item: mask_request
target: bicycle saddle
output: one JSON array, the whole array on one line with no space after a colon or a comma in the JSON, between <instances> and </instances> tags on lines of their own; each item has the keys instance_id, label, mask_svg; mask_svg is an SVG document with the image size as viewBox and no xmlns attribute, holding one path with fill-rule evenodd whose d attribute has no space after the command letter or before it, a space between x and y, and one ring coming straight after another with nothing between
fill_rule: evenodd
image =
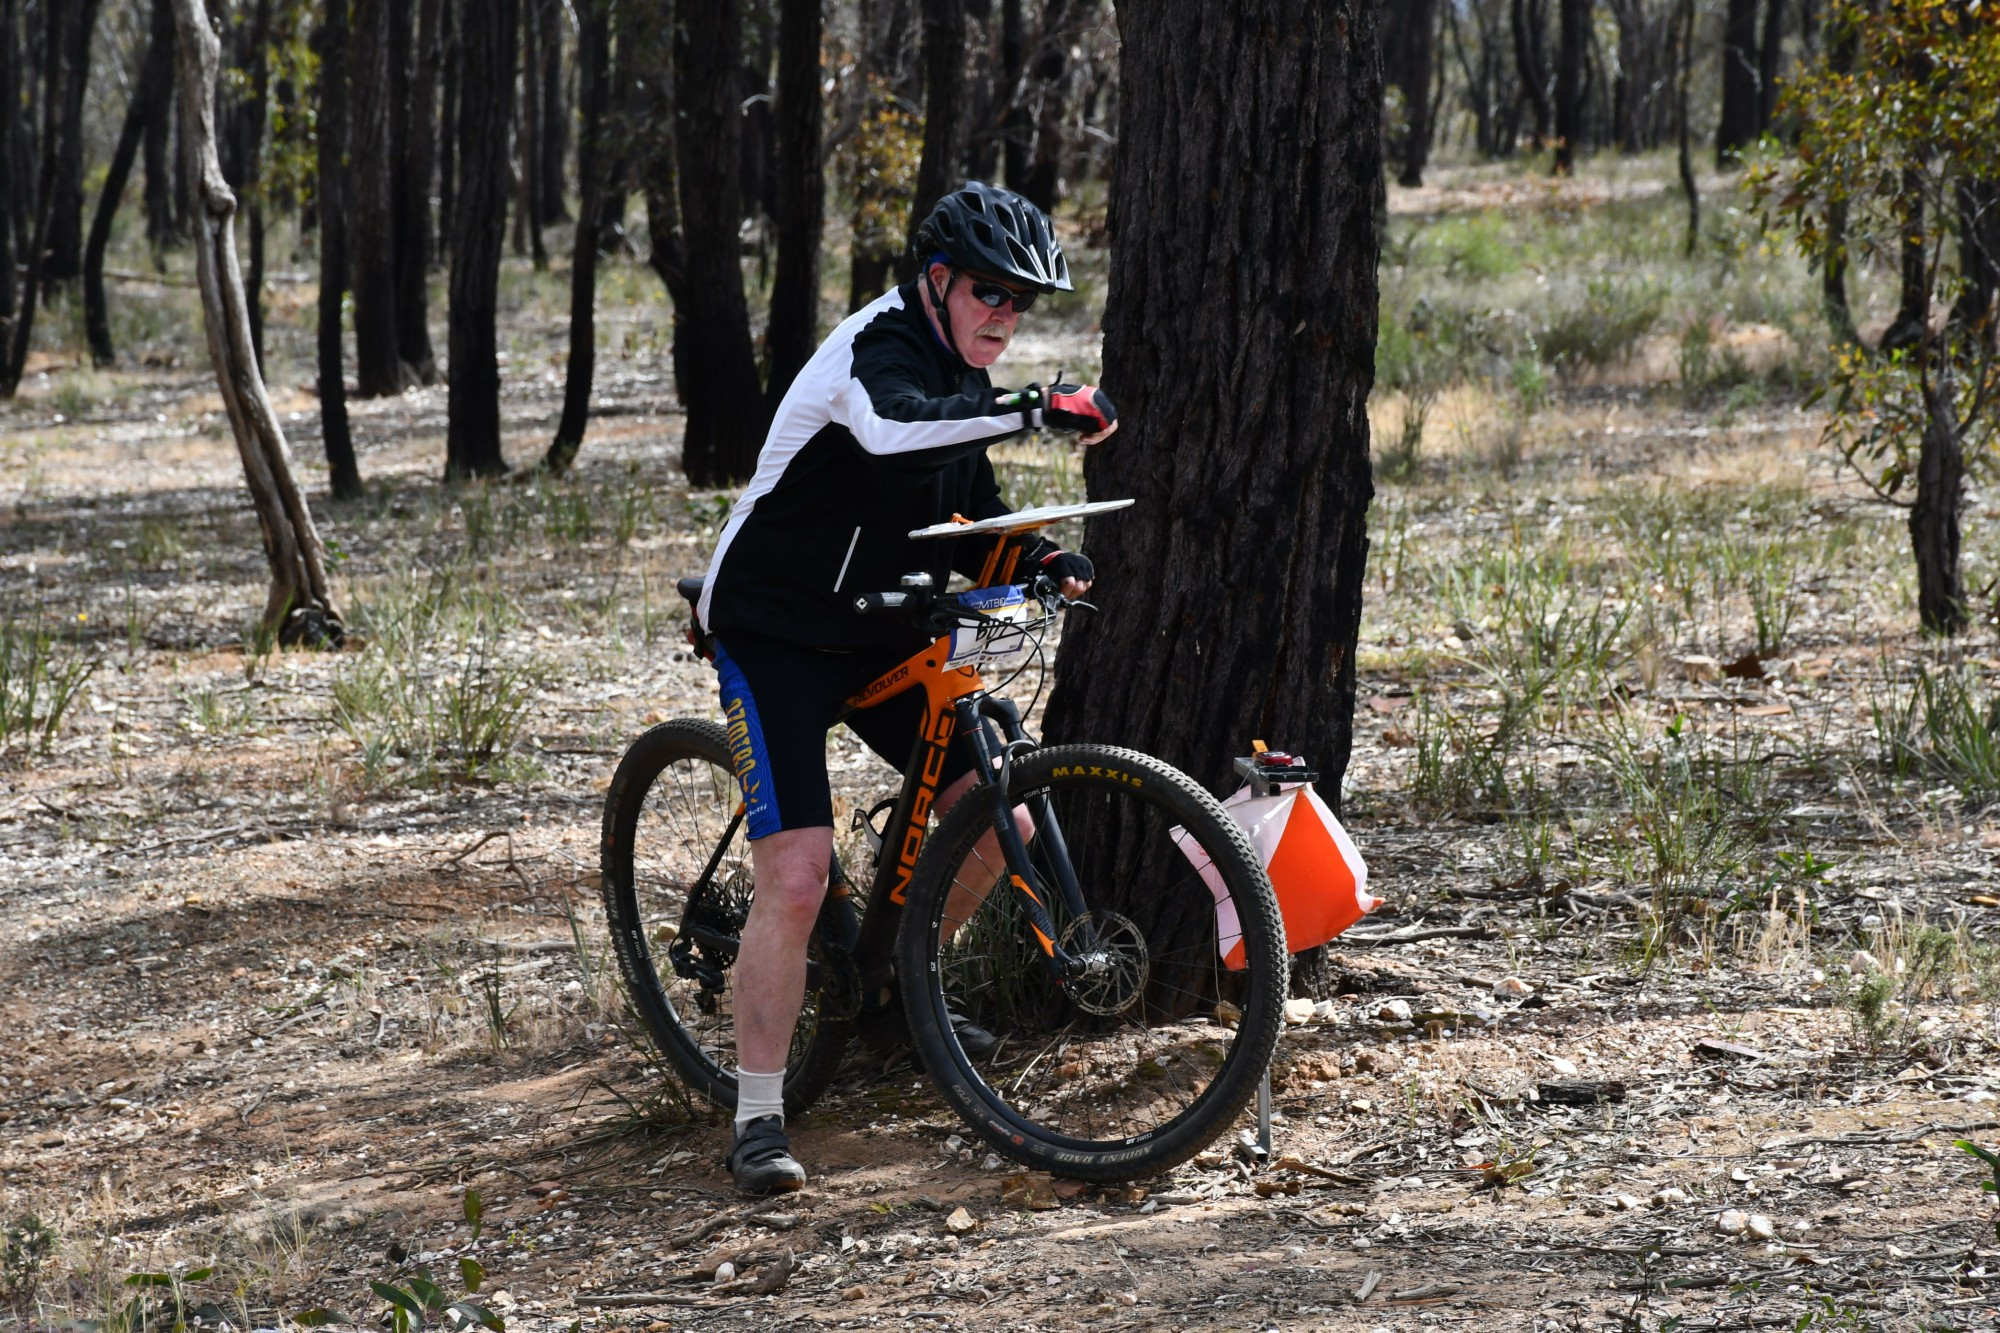
<instances>
[{"instance_id":1,"label":"bicycle saddle","mask_svg":"<svg viewBox=\"0 0 2000 1333\"><path fill-rule=\"evenodd\" d=\"M676 581L676 589L684 599L691 603L698 602L702 594L705 584L705 576L682 577Z\"/></svg>"}]
</instances>

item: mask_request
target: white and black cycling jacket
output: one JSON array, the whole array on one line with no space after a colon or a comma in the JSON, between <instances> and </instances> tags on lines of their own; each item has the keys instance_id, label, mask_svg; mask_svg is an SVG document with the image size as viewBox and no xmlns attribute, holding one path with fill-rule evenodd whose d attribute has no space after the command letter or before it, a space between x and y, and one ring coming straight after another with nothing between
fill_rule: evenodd
<instances>
[{"instance_id":1,"label":"white and black cycling jacket","mask_svg":"<svg viewBox=\"0 0 2000 1333\"><path fill-rule=\"evenodd\" d=\"M992 540L909 539L908 532L962 515L977 519L1008 513L985 449L1025 429L1021 409L1000 409L986 371L968 367L936 337L911 282L889 292L843 321L795 378L777 411L750 483L734 506L711 561L698 612L704 627L726 640L731 630L834 651L909 650L916 630L892 617L861 617L852 609L856 594L895 590L904 574L927 570L942 590L951 568L975 577ZM1056 548L1038 540L1025 555L1037 559Z\"/></svg>"}]
</instances>

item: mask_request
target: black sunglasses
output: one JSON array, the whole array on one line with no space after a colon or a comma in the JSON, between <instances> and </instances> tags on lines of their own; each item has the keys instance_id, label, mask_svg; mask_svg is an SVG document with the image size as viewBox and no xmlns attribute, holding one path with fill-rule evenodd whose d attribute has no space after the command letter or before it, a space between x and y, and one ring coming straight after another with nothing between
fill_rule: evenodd
<instances>
[{"instance_id":1,"label":"black sunglasses","mask_svg":"<svg viewBox=\"0 0 2000 1333\"><path fill-rule=\"evenodd\" d=\"M1025 312L1034 304L1039 295L1036 291L1017 292L999 283L971 280L969 288L971 295L989 308L997 309L1004 303L1011 301L1014 312Z\"/></svg>"}]
</instances>

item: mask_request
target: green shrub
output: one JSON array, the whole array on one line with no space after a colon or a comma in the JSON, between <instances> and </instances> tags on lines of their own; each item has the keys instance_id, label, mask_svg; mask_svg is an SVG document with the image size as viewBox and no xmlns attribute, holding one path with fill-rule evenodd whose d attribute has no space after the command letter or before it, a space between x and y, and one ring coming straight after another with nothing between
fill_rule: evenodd
<instances>
[{"instance_id":1,"label":"green shrub","mask_svg":"<svg viewBox=\"0 0 2000 1333\"><path fill-rule=\"evenodd\" d=\"M1650 283L1633 284L1606 276L1589 280L1581 304L1558 310L1543 327L1536 341L1543 359L1562 373L1573 376L1586 367L1598 370L1628 360L1639 342L1658 322L1664 303L1664 294Z\"/></svg>"}]
</instances>

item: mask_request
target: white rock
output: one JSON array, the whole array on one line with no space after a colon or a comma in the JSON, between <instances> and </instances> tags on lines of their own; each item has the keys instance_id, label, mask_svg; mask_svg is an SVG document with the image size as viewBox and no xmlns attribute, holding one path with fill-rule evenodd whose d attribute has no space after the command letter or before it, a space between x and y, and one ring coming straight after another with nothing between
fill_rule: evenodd
<instances>
[{"instance_id":1,"label":"white rock","mask_svg":"<svg viewBox=\"0 0 2000 1333\"><path fill-rule=\"evenodd\" d=\"M997 1154L989 1153L981 1164L981 1169L989 1172L1000 1169L1003 1165L1002 1159Z\"/></svg>"},{"instance_id":2,"label":"white rock","mask_svg":"<svg viewBox=\"0 0 2000 1333\"><path fill-rule=\"evenodd\" d=\"M1703 654L1694 654L1681 658L1680 665L1684 675L1690 682L1701 683L1718 679L1721 673L1721 664L1715 657Z\"/></svg>"},{"instance_id":3,"label":"white rock","mask_svg":"<svg viewBox=\"0 0 2000 1333\"><path fill-rule=\"evenodd\" d=\"M1635 1211L1643 1206L1643 1201L1637 1196L1626 1193L1615 1195L1613 1200L1614 1206L1621 1211Z\"/></svg>"},{"instance_id":4,"label":"white rock","mask_svg":"<svg viewBox=\"0 0 2000 1333\"><path fill-rule=\"evenodd\" d=\"M1385 1001L1376 1011L1376 1019L1386 1022L1411 1022L1413 1010L1408 1002L1400 999Z\"/></svg>"},{"instance_id":5,"label":"white rock","mask_svg":"<svg viewBox=\"0 0 2000 1333\"><path fill-rule=\"evenodd\" d=\"M954 1235L963 1235L975 1230L979 1222L961 1205L954 1209L945 1222L946 1229Z\"/></svg>"},{"instance_id":6,"label":"white rock","mask_svg":"<svg viewBox=\"0 0 2000 1333\"><path fill-rule=\"evenodd\" d=\"M1962 1101L1974 1105L1994 1102L2000 1100L2000 1096L1984 1089L1974 1089L1963 1096Z\"/></svg>"},{"instance_id":7,"label":"white rock","mask_svg":"<svg viewBox=\"0 0 2000 1333\"><path fill-rule=\"evenodd\" d=\"M1501 998L1522 998L1532 994L1532 987L1522 979L1514 976L1507 976L1495 982L1492 989L1495 996Z\"/></svg>"},{"instance_id":8,"label":"white rock","mask_svg":"<svg viewBox=\"0 0 2000 1333\"><path fill-rule=\"evenodd\" d=\"M725 1261L717 1266L714 1276L714 1282L723 1283L734 1279L736 1275L736 1268L732 1262Z\"/></svg>"},{"instance_id":9,"label":"white rock","mask_svg":"<svg viewBox=\"0 0 2000 1333\"><path fill-rule=\"evenodd\" d=\"M1771 1218L1760 1214L1751 1214L1747 1219L1746 1228L1749 1235L1756 1239L1767 1241L1775 1239L1777 1235L1777 1228Z\"/></svg>"},{"instance_id":10,"label":"white rock","mask_svg":"<svg viewBox=\"0 0 2000 1333\"><path fill-rule=\"evenodd\" d=\"M965 1140L962 1135L952 1134L945 1142L945 1148L947 1152L955 1154L965 1146Z\"/></svg>"},{"instance_id":11,"label":"white rock","mask_svg":"<svg viewBox=\"0 0 2000 1333\"><path fill-rule=\"evenodd\" d=\"M1676 1187L1667 1187L1655 1192L1649 1200L1654 1207L1683 1204L1689 1202L1689 1197L1686 1192Z\"/></svg>"},{"instance_id":12,"label":"white rock","mask_svg":"<svg viewBox=\"0 0 2000 1333\"><path fill-rule=\"evenodd\" d=\"M1284 1006L1284 1020L1291 1025L1302 1025L1310 1021L1314 1015L1314 1003L1311 999L1300 998L1287 1000Z\"/></svg>"},{"instance_id":13,"label":"white rock","mask_svg":"<svg viewBox=\"0 0 2000 1333\"><path fill-rule=\"evenodd\" d=\"M1576 1077L1579 1073L1578 1065L1566 1058L1550 1056L1548 1061L1552 1069L1557 1073L1565 1077Z\"/></svg>"},{"instance_id":14,"label":"white rock","mask_svg":"<svg viewBox=\"0 0 2000 1333\"><path fill-rule=\"evenodd\" d=\"M1332 1021L1336 1012L1336 1007L1332 1000L1321 1000L1314 1004L1313 1016L1316 1021L1325 1022Z\"/></svg>"},{"instance_id":15,"label":"white rock","mask_svg":"<svg viewBox=\"0 0 2000 1333\"><path fill-rule=\"evenodd\" d=\"M1716 1220L1716 1230L1723 1235L1741 1235L1748 1229L1750 1217L1744 1212L1736 1209L1723 1210Z\"/></svg>"}]
</instances>

